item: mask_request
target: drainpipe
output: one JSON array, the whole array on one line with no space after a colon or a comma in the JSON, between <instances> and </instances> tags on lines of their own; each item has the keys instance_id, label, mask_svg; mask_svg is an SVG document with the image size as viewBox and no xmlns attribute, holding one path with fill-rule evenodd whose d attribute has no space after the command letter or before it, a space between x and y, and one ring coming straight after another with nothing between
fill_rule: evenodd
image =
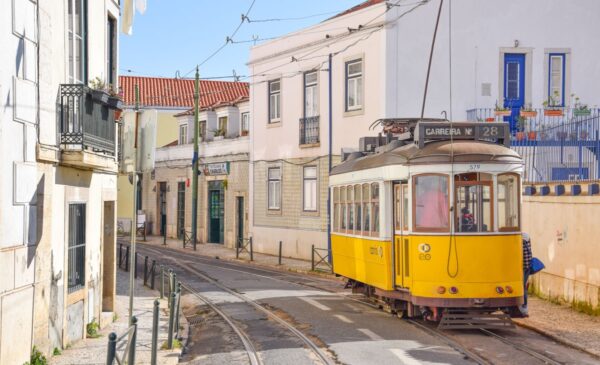
<instances>
[{"instance_id":1,"label":"drainpipe","mask_svg":"<svg viewBox=\"0 0 600 365\"><path fill-rule=\"evenodd\" d=\"M328 57L328 66L329 70L328 77L328 134L328 173L330 174L332 167L332 54L330 53ZM331 251L331 190L328 185L327 213L328 222L327 223L328 254L328 260L331 264L332 260Z\"/></svg>"}]
</instances>

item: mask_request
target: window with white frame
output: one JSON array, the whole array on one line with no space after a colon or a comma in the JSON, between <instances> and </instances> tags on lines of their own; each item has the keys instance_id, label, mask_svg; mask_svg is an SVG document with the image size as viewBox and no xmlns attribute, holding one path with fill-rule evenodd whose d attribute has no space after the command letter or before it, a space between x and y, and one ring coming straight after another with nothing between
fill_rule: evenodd
<instances>
[{"instance_id":1,"label":"window with white frame","mask_svg":"<svg viewBox=\"0 0 600 365\"><path fill-rule=\"evenodd\" d=\"M68 34L68 83L87 83L87 19L86 15L87 5L87 0L67 0L68 16L67 20L68 24L67 30Z\"/></svg>"},{"instance_id":2,"label":"window with white frame","mask_svg":"<svg viewBox=\"0 0 600 365\"><path fill-rule=\"evenodd\" d=\"M227 116L223 116L218 118L218 128L216 132L215 130L215 136L221 136L225 137L227 134L227 130L228 118Z\"/></svg>"},{"instance_id":3,"label":"window with white frame","mask_svg":"<svg viewBox=\"0 0 600 365\"><path fill-rule=\"evenodd\" d=\"M273 80L268 83L269 97L269 123L279 122L281 118L280 101L281 103L281 79L276 79L278 80Z\"/></svg>"},{"instance_id":4,"label":"window with white frame","mask_svg":"<svg viewBox=\"0 0 600 365\"><path fill-rule=\"evenodd\" d=\"M249 116L249 112L245 112L241 114L241 129L242 135L248 135L249 129L249 121L250 123Z\"/></svg>"},{"instance_id":5,"label":"window with white frame","mask_svg":"<svg viewBox=\"0 0 600 365\"><path fill-rule=\"evenodd\" d=\"M306 118L313 117L318 115L318 82L317 71L313 71L304 73L304 117Z\"/></svg>"},{"instance_id":6,"label":"window with white frame","mask_svg":"<svg viewBox=\"0 0 600 365\"><path fill-rule=\"evenodd\" d=\"M268 168L268 210L280 210L281 206L281 168L279 167Z\"/></svg>"},{"instance_id":7,"label":"window with white frame","mask_svg":"<svg viewBox=\"0 0 600 365\"><path fill-rule=\"evenodd\" d=\"M179 137L178 144L180 145L187 144L188 138L188 125L186 124L181 124L179 127Z\"/></svg>"},{"instance_id":8,"label":"window with white frame","mask_svg":"<svg viewBox=\"0 0 600 365\"><path fill-rule=\"evenodd\" d=\"M311 212L317 211L317 166L307 166L303 168L303 210Z\"/></svg>"},{"instance_id":9,"label":"window with white frame","mask_svg":"<svg viewBox=\"0 0 600 365\"><path fill-rule=\"evenodd\" d=\"M363 100L363 63L362 59L346 62L345 67L346 96L345 105L345 110L348 111L360 110L362 108Z\"/></svg>"},{"instance_id":10,"label":"window with white frame","mask_svg":"<svg viewBox=\"0 0 600 365\"><path fill-rule=\"evenodd\" d=\"M565 53L550 53L549 56L548 85L548 103L552 106L564 106L565 76Z\"/></svg>"},{"instance_id":11,"label":"window with white frame","mask_svg":"<svg viewBox=\"0 0 600 365\"><path fill-rule=\"evenodd\" d=\"M108 15L107 22L107 63L107 74L107 84L114 88L116 85L116 64L117 58L116 39L117 33L116 24L116 20L112 17Z\"/></svg>"}]
</instances>

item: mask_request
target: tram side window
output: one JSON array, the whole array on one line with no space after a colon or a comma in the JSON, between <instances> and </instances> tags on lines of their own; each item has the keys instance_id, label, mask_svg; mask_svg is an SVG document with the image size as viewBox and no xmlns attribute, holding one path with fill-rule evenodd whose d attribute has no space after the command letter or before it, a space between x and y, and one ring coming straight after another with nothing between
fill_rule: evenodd
<instances>
[{"instance_id":1,"label":"tram side window","mask_svg":"<svg viewBox=\"0 0 600 365\"><path fill-rule=\"evenodd\" d=\"M362 207L363 213L363 228L365 235L369 235L371 230L370 229L371 208L370 203L370 193L369 184L362 184L362 197L363 197L362 201L363 209Z\"/></svg>"},{"instance_id":2,"label":"tram side window","mask_svg":"<svg viewBox=\"0 0 600 365\"><path fill-rule=\"evenodd\" d=\"M340 191L340 206L341 210L340 215L340 229L342 232L346 232L347 226L347 220L346 199L346 188L341 186Z\"/></svg>"},{"instance_id":3,"label":"tram side window","mask_svg":"<svg viewBox=\"0 0 600 365\"><path fill-rule=\"evenodd\" d=\"M492 175L484 173L467 173L455 175L455 228L457 232L488 232L493 230L492 223Z\"/></svg>"},{"instance_id":4,"label":"tram side window","mask_svg":"<svg viewBox=\"0 0 600 365\"><path fill-rule=\"evenodd\" d=\"M414 231L440 231L444 232L449 230L449 202L448 179L447 175L418 175L413 178L414 220Z\"/></svg>"},{"instance_id":5,"label":"tram side window","mask_svg":"<svg viewBox=\"0 0 600 365\"><path fill-rule=\"evenodd\" d=\"M354 198L354 190L352 186L348 186L347 189L347 195L348 223L347 228L349 232L347 232L353 234L354 228L355 217L354 212L354 206L353 202Z\"/></svg>"},{"instance_id":6,"label":"tram side window","mask_svg":"<svg viewBox=\"0 0 600 365\"><path fill-rule=\"evenodd\" d=\"M357 235L360 235L362 230L362 197L362 193L361 186L359 185L355 185L354 188L354 202L356 219L355 230Z\"/></svg>"},{"instance_id":7,"label":"tram side window","mask_svg":"<svg viewBox=\"0 0 600 365\"><path fill-rule=\"evenodd\" d=\"M372 222L371 229L372 235L378 235L379 231L379 183L371 183L371 204Z\"/></svg>"},{"instance_id":8,"label":"tram side window","mask_svg":"<svg viewBox=\"0 0 600 365\"><path fill-rule=\"evenodd\" d=\"M409 197L408 186L409 185L406 184L402 185L402 192L403 208L402 213L403 211L402 222L403 230L408 232L409 205Z\"/></svg>"},{"instance_id":9,"label":"tram side window","mask_svg":"<svg viewBox=\"0 0 600 365\"><path fill-rule=\"evenodd\" d=\"M335 232L339 232L340 230L340 224L339 220L340 216L339 212L340 206L339 202L340 198L339 187L335 187L334 189L333 187L333 203L334 201L333 208L333 231Z\"/></svg>"},{"instance_id":10,"label":"tram side window","mask_svg":"<svg viewBox=\"0 0 600 365\"><path fill-rule=\"evenodd\" d=\"M509 173L498 175L497 179L498 191L497 195L498 207L498 222L500 231L519 231L519 175Z\"/></svg>"}]
</instances>

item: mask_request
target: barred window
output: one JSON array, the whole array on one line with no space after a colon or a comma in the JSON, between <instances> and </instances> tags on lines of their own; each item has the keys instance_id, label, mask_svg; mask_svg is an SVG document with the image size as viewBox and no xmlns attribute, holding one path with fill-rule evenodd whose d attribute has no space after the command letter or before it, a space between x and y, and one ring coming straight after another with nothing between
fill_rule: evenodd
<instances>
[{"instance_id":1,"label":"barred window","mask_svg":"<svg viewBox=\"0 0 600 365\"><path fill-rule=\"evenodd\" d=\"M69 204L68 239L68 292L71 293L83 288L85 284L85 271L86 221L86 203Z\"/></svg>"}]
</instances>

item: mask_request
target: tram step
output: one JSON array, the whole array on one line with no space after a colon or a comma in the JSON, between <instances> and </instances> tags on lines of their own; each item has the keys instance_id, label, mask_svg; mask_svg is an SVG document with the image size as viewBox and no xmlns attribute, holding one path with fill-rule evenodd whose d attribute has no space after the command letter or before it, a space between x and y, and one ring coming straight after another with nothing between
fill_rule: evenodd
<instances>
[{"instance_id":1,"label":"tram step","mask_svg":"<svg viewBox=\"0 0 600 365\"><path fill-rule=\"evenodd\" d=\"M508 314L501 312L497 312L489 313L485 311L468 309L470 310L450 310L444 313L438 326L438 329L477 329L481 328L486 329L509 329L514 328L514 324Z\"/></svg>"}]
</instances>

